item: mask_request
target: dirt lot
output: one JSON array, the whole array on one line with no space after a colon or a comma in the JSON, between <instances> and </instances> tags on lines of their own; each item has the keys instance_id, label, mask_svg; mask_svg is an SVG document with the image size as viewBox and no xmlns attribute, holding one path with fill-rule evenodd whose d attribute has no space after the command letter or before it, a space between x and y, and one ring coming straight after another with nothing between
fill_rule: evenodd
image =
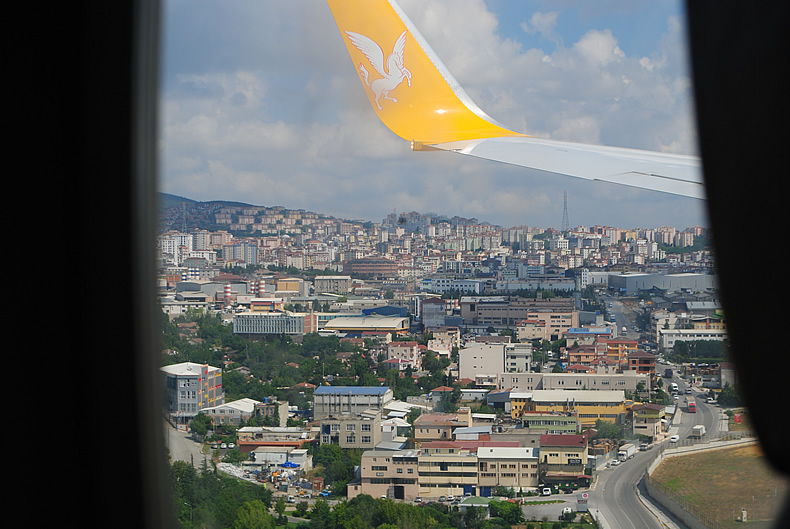
<instances>
[{"instance_id":1,"label":"dirt lot","mask_svg":"<svg viewBox=\"0 0 790 529\"><path fill-rule=\"evenodd\" d=\"M691 455L665 459L652 475L654 479L663 484L685 500L695 505L710 518L718 521L722 529L733 527L741 528L745 525L734 521L743 508L747 509L748 522L772 521L782 506L790 491L790 484L769 467L758 444L725 450L712 451ZM770 523L749 523L752 528L771 527Z\"/></svg>"}]
</instances>

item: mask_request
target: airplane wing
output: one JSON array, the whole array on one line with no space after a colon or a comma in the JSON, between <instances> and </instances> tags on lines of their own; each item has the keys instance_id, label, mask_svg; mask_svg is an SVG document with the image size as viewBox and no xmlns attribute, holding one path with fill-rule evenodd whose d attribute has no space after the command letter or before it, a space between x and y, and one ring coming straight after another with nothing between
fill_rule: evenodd
<instances>
[{"instance_id":1,"label":"airplane wing","mask_svg":"<svg viewBox=\"0 0 790 529\"><path fill-rule=\"evenodd\" d=\"M487 115L472 101L394 0L327 0L355 67L364 74L360 76L372 107L384 124L398 136L411 142L412 149L417 151L438 150L449 151L558 174L592 180L598 180L701 199L705 197L700 161L697 157L631 149L583 144L538 138L510 130ZM373 79L367 75L368 66L373 66L355 43L361 35L376 43L381 50L390 50L406 30L404 61L391 60L394 54L384 60L389 69L381 76Z\"/></svg>"}]
</instances>

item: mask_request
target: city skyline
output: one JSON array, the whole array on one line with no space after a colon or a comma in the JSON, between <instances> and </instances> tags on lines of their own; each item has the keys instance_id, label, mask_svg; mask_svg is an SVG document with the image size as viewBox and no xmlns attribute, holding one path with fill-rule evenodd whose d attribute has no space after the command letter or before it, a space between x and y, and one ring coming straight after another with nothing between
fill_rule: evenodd
<instances>
[{"instance_id":1,"label":"city skyline","mask_svg":"<svg viewBox=\"0 0 790 529\"><path fill-rule=\"evenodd\" d=\"M411 152L408 144L387 131L371 111L327 5L323 2L296 2L285 5L194 3L170 1L165 3L161 152L161 191L204 201L218 199L312 210L330 215L378 221L392 211L431 211L441 215L473 217L503 226L561 226L564 190L568 192L570 226L601 224L635 227L707 225L703 201L550 174L449 154ZM583 5L545 6L540 2L518 3L467 1L418 4L411 0L400 4L472 98L495 119L518 131L558 139L691 154L695 148L690 81L687 73L681 6L673 2L604 5L593 12Z\"/></svg>"}]
</instances>

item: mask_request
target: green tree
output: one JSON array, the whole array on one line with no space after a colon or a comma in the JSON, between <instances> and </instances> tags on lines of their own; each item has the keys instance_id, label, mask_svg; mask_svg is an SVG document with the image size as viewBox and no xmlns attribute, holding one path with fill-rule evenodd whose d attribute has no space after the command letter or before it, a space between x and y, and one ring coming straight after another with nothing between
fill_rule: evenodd
<instances>
[{"instance_id":1,"label":"green tree","mask_svg":"<svg viewBox=\"0 0 790 529\"><path fill-rule=\"evenodd\" d=\"M331 529L333 525L332 522L331 510L328 504L325 500L319 498L314 505L311 511L310 522L310 529Z\"/></svg>"},{"instance_id":2,"label":"green tree","mask_svg":"<svg viewBox=\"0 0 790 529\"><path fill-rule=\"evenodd\" d=\"M598 419L596 421L595 428L597 432L595 439L619 439L623 437L622 433L622 429L619 425Z\"/></svg>"},{"instance_id":3,"label":"green tree","mask_svg":"<svg viewBox=\"0 0 790 529\"><path fill-rule=\"evenodd\" d=\"M305 516L309 509L309 504L305 501L300 501L295 507L295 509L299 517L305 517Z\"/></svg>"},{"instance_id":4,"label":"green tree","mask_svg":"<svg viewBox=\"0 0 790 529\"><path fill-rule=\"evenodd\" d=\"M285 512L286 508L286 503L285 499L281 496L276 501L274 505L275 513L276 511L279 516L283 516Z\"/></svg>"},{"instance_id":5,"label":"green tree","mask_svg":"<svg viewBox=\"0 0 790 529\"><path fill-rule=\"evenodd\" d=\"M246 502L238 509L236 519L233 525L234 529L275 529L275 524L273 516L269 514L266 506L261 500L254 500L250 502Z\"/></svg>"},{"instance_id":6,"label":"green tree","mask_svg":"<svg viewBox=\"0 0 790 529\"><path fill-rule=\"evenodd\" d=\"M213 423L211 418L207 415L201 412L196 415L190 422L190 427L193 432L201 437L203 437L207 434L208 430L212 428Z\"/></svg>"},{"instance_id":7,"label":"green tree","mask_svg":"<svg viewBox=\"0 0 790 529\"><path fill-rule=\"evenodd\" d=\"M739 395L735 387L731 386L729 382L726 382L719 395L718 399L718 403L723 406L733 407L741 405L741 400Z\"/></svg>"}]
</instances>

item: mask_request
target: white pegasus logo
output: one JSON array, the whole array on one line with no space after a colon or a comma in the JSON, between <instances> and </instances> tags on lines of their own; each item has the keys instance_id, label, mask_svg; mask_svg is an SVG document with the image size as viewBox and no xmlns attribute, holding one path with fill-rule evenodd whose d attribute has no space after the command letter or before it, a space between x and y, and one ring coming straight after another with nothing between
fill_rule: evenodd
<instances>
[{"instance_id":1,"label":"white pegasus logo","mask_svg":"<svg viewBox=\"0 0 790 529\"><path fill-rule=\"evenodd\" d=\"M386 72L384 66L384 55L380 46L370 38L360 34L345 31L351 41L366 57L372 66L382 77L370 82L368 72L364 65L360 62L359 67L365 83L371 90L375 96L375 101L378 109L383 110L379 100L383 98L397 103L395 98L389 97L389 92L398 87L405 78L410 88L412 73L404 67L404 51L407 31L403 32L396 41L392 53L386 58Z\"/></svg>"}]
</instances>

